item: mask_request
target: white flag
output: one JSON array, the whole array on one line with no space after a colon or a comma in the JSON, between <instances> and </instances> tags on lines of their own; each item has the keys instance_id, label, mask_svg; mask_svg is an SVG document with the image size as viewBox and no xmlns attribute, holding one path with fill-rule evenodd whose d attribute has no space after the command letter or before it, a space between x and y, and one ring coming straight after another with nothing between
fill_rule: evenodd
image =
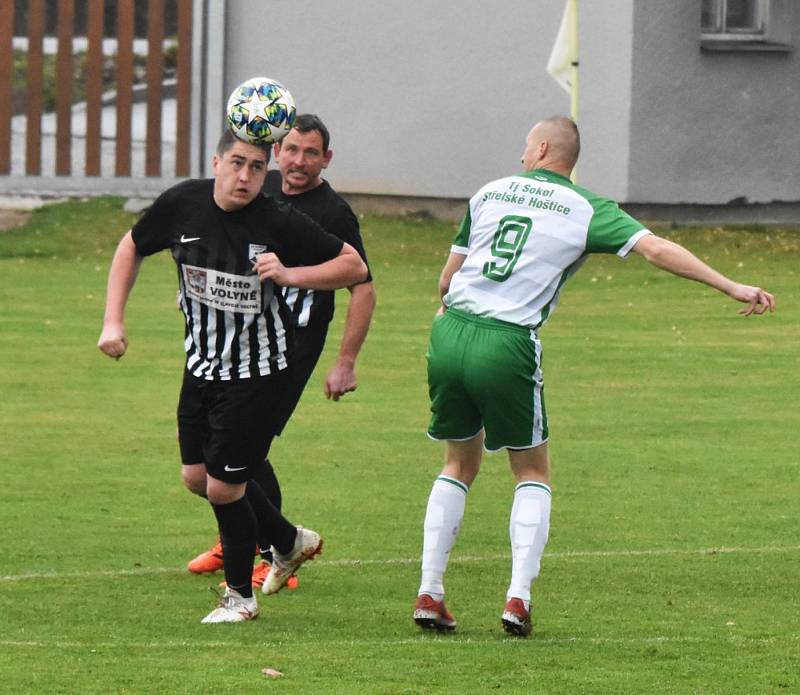
<instances>
[{"instance_id":1,"label":"white flag","mask_svg":"<svg viewBox=\"0 0 800 695\"><path fill-rule=\"evenodd\" d=\"M573 64L577 59L577 48L573 46L575 22L576 20L574 2L567 0L566 5L555 42L552 49L546 68L547 72L557 81L562 88L571 94L572 86L572 70Z\"/></svg>"}]
</instances>

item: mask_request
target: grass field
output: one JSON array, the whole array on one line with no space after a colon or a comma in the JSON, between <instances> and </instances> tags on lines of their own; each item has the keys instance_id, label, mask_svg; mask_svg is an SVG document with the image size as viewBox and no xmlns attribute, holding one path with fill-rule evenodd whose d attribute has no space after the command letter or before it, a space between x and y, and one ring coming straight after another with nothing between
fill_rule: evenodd
<instances>
[{"instance_id":1,"label":"grass field","mask_svg":"<svg viewBox=\"0 0 800 695\"><path fill-rule=\"evenodd\" d=\"M38 211L24 227L0 235L0 414L3 485L0 489L0 691L12 693L219 693L223 692L384 693L470 692L559 693L779 693L800 691L800 449L798 263L800 230L680 229L663 232L742 281L762 284L778 296L775 315L745 319L722 294L654 270L638 258L594 257L568 285L555 316L542 332L554 475L551 538L534 595L535 636L528 641L507 638L499 621L509 570L507 523L513 487L503 455L491 455L469 496L467 514L447 579L448 603L461 624L455 636L421 635L409 617L417 587L422 518L431 482L440 467L441 447L424 436L428 410L424 372L426 337L437 301L435 284L455 227L429 221L366 218L362 222L380 302L359 366L360 389L338 403L324 401L321 383L339 338L346 300L343 294L328 350L288 430L272 450L290 518L323 532L327 551L300 572L301 588L261 600L262 618L250 624L212 626L199 624L215 601L208 589L221 578L189 576L184 563L215 540L211 512L180 486L174 415L182 362L181 319L175 307L175 274L167 254L146 261L128 310L130 350L118 364L97 352L107 269L115 243L132 221L115 198L55 205ZM286 674L275 680L260 674L268 666Z\"/></svg>"}]
</instances>

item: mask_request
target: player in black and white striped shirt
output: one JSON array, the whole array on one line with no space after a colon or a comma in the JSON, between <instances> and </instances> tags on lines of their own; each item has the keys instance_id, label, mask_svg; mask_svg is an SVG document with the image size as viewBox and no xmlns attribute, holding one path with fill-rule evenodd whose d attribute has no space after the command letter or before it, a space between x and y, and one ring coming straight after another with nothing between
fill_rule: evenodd
<instances>
[{"instance_id":1,"label":"player in black and white striped shirt","mask_svg":"<svg viewBox=\"0 0 800 695\"><path fill-rule=\"evenodd\" d=\"M124 309L143 257L169 248L177 265L181 294L181 305L186 321L185 344L187 359L178 411L183 480L189 489L208 498L216 515L223 546L227 590L222 602L203 622L235 622L256 618L259 610L251 588L252 551L256 545L275 548L275 562L263 589L267 594L279 590L295 569L321 549L322 540L315 532L291 525L268 500L259 485L251 480L250 471L262 464L269 441L279 425L279 414L287 386L291 320L278 286L308 287L326 290L352 285L366 277L366 266L351 246L322 231L309 217L260 194L269 161L269 147L246 144L227 132L221 139L214 157L214 181L187 181L167 190L121 240L111 266L103 330L98 345L105 354L118 359L126 352L128 343L124 325Z\"/></svg>"},{"instance_id":2,"label":"player in black and white striped shirt","mask_svg":"<svg viewBox=\"0 0 800 695\"><path fill-rule=\"evenodd\" d=\"M328 129L318 116L311 114L299 114L292 129L273 149L278 169L271 169L267 174L264 192L291 205L316 221L328 232L354 247L366 264L367 260L357 218L348 204L321 176L333 157ZM291 313L294 331L293 360L290 369L290 383L287 396L283 401L283 422L288 422L323 351L330 322L334 316L335 292L289 287L283 287L282 291ZM326 397L336 400L357 387L355 363L368 331L376 300L370 272L363 281L348 287L350 299L341 342L335 363L326 376L324 386ZM281 509L282 491L271 462L268 458L253 475L276 507ZM222 568L224 554L218 541L212 548L198 555L188 563L187 568L192 573L211 573ZM268 575L270 558L262 551L263 560L254 568L252 580L254 587L261 586Z\"/></svg>"}]
</instances>

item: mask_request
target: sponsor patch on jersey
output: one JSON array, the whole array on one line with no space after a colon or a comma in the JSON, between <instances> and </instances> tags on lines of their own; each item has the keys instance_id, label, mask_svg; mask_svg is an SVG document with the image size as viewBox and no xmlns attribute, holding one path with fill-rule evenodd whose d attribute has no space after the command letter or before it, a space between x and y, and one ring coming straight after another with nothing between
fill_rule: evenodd
<instances>
[{"instance_id":1,"label":"sponsor patch on jersey","mask_svg":"<svg viewBox=\"0 0 800 695\"><path fill-rule=\"evenodd\" d=\"M206 291L207 279L207 270L194 267L184 266L184 277L187 290L196 294L204 295Z\"/></svg>"},{"instance_id":2,"label":"sponsor patch on jersey","mask_svg":"<svg viewBox=\"0 0 800 695\"><path fill-rule=\"evenodd\" d=\"M257 256L266 252L268 246L260 244L253 244L249 244L248 257L251 263L255 263Z\"/></svg>"},{"instance_id":3,"label":"sponsor patch on jersey","mask_svg":"<svg viewBox=\"0 0 800 695\"><path fill-rule=\"evenodd\" d=\"M242 276L183 264L182 269L186 298L198 301L212 308L236 313L253 314L261 313L262 308L261 285L257 275Z\"/></svg>"}]
</instances>

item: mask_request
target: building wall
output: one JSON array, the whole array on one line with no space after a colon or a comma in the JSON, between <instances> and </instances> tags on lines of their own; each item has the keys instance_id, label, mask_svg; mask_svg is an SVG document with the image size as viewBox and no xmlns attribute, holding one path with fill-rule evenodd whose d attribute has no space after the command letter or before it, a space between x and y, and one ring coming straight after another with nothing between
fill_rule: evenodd
<instances>
[{"instance_id":1,"label":"building wall","mask_svg":"<svg viewBox=\"0 0 800 695\"><path fill-rule=\"evenodd\" d=\"M596 192L620 201L628 200L629 178L632 59L633 9L634 0L604 0L600 2L578 0L578 21L579 47L578 122L582 139L582 149L576 173L577 183Z\"/></svg>"},{"instance_id":2,"label":"building wall","mask_svg":"<svg viewBox=\"0 0 800 695\"><path fill-rule=\"evenodd\" d=\"M700 50L700 9L697 0L674 0L668 3L640 0L635 3L634 28L632 107L630 139L630 184L628 200L636 202L722 204L742 198L747 202L800 201L800 133L796 118L800 108L800 64L796 49L791 52L713 52ZM795 46L800 39L800 2L784 2L782 23Z\"/></svg>"},{"instance_id":3,"label":"building wall","mask_svg":"<svg viewBox=\"0 0 800 695\"><path fill-rule=\"evenodd\" d=\"M342 192L466 198L488 180L517 171L527 131L541 117L569 111L569 97L544 71L561 17L564 0L537 0L533 2L465 0L408 0L398 3L340 0L333 2L298 0L288 6L256 0L227 2L225 93L242 80L261 73L280 80L290 88L301 111L317 112L330 126L335 154L328 178ZM265 31L262 20L265 8L275 31Z\"/></svg>"},{"instance_id":4,"label":"building wall","mask_svg":"<svg viewBox=\"0 0 800 695\"><path fill-rule=\"evenodd\" d=\"M274 4L258 0L226 2L224 93L256 73L275 77L290 86L301 111L318 112L332 128L335 157L328 179L345 193L465 199L486 181L517 170L525 135L535 119L570 110L570 98L544 71L566 0L495 1L463 0L408 0L400 5L353 0L324 3L300 0L275 16L275 31L264 31L264 10ZM800 144L795 114L800 112L800 67L796 53L700 51L700 3L696 0L580 0L579 5L580 74L578 116L584 146L576 177L581 185L626 203L723 204L736 199L757 202L800 200L797 160ZM800 40L800 2L772 0L784 7L794 42Z\"/></svg>"}]
</instances>

